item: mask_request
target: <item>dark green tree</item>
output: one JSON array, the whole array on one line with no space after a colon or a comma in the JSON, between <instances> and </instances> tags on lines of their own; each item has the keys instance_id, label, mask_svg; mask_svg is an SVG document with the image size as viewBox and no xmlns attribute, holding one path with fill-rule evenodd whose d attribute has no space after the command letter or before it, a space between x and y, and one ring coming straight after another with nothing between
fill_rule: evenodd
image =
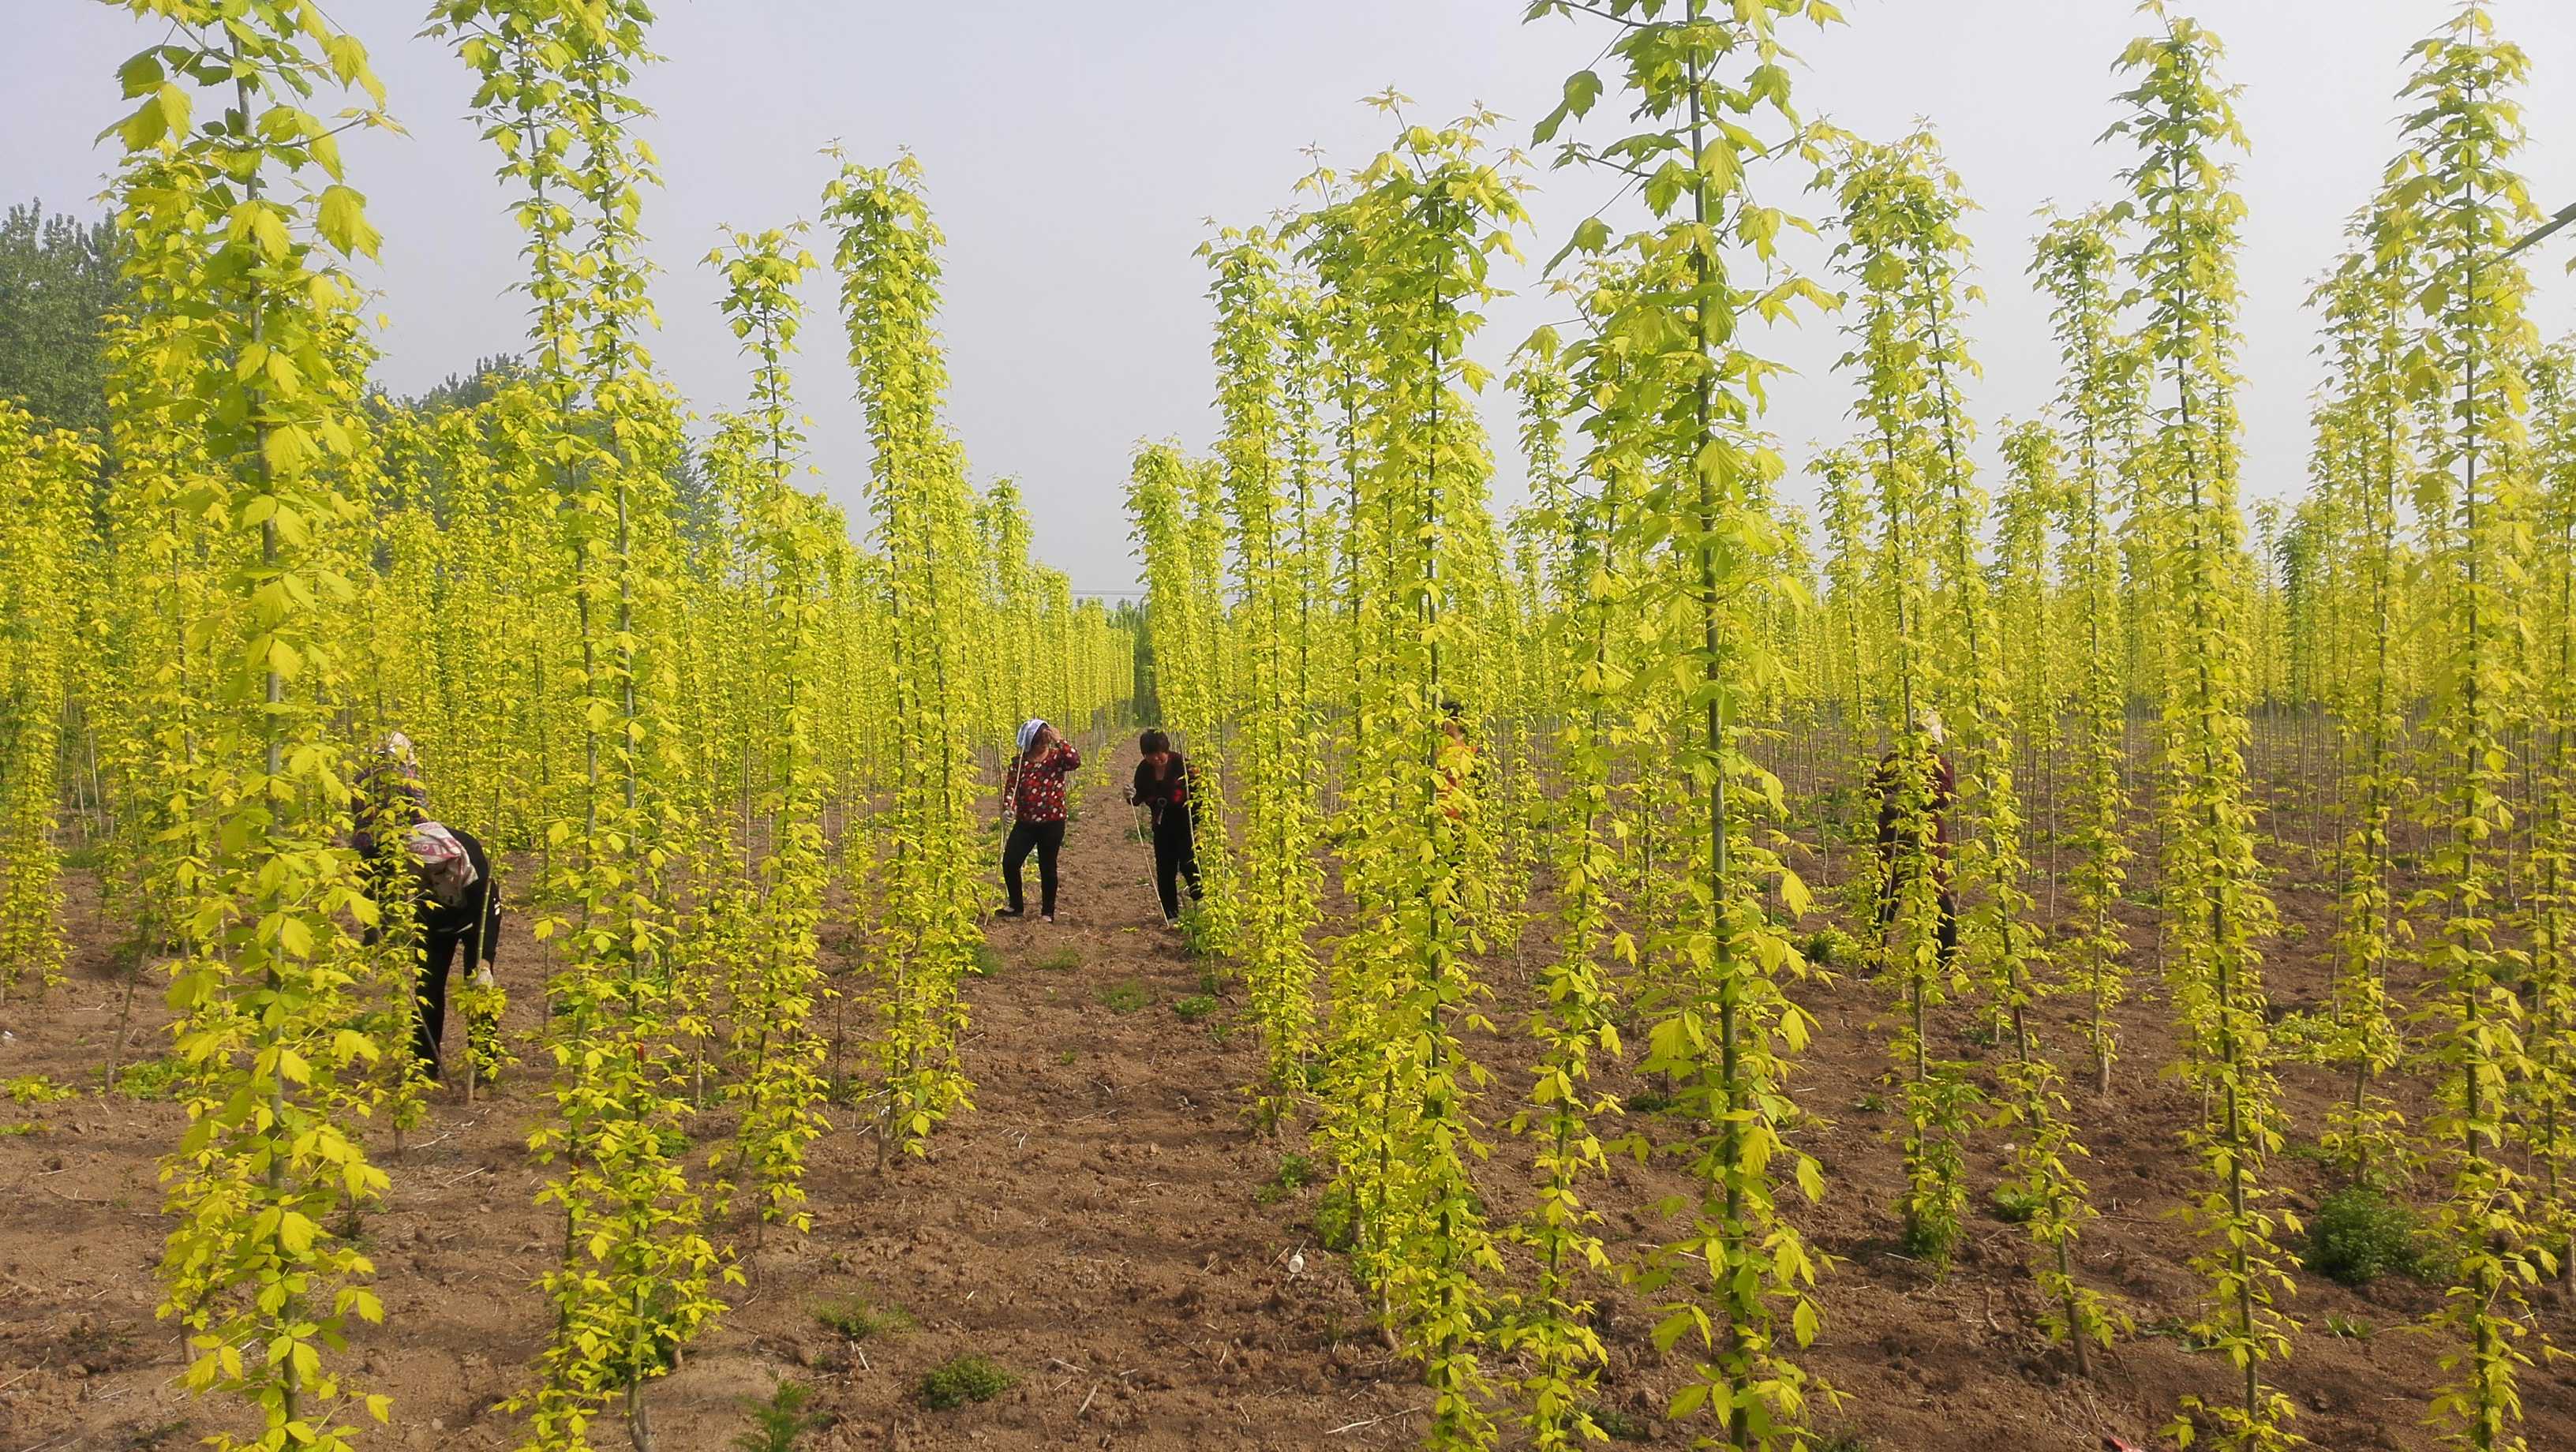
<instances>
[{"instance_id":1,"label":"dark green tree","mask_svg":"<svg viewBox=\"0 0 2576 1452\"><path fill-rule=\"evenodd\" d=\"M0 398L14 399L43 420L57 427L104 431L106 424L101 339L105 318L128 294L121 275L125 243L110 223L45 212L41 199L10 207L0 221Z\"/></svg>"}]
</instances>

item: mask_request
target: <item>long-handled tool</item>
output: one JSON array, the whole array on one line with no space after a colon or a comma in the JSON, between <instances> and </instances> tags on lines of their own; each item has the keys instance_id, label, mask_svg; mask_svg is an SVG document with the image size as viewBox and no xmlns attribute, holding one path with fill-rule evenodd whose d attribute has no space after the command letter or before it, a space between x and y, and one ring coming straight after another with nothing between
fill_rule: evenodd
<instances>
[{"instance_id":1,"label":"long-handled tool","mask_svg":"<svg viewBox=\"0 0 2576 1452\"><path fill-rule=\"evenodd\" d=\"M1148 848L1145 858L1145 885L1157 919L1169 922L1163 918L1159 880L1154 852L1155 830L1150 806L1146 802L1134 801L1131 806L1137 815L1136 840Z\"/></svg>"}]
</instances>

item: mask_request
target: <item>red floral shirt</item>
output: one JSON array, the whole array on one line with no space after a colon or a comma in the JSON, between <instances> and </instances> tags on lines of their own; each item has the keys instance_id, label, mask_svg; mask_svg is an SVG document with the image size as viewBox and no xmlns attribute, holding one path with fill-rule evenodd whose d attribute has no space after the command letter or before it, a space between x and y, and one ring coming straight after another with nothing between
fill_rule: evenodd
<instances>
[{"instance_id":1,"label":"red floral shirt","mask_svg":"<svg viewBox=\"0 0 2576 1452\"><path fill-rule=\"evenodd\" d=\"M1069 742L1052 748L1034 760L1026 758L1016 759L1005 782L1005 800L1016 820L1034 823L1066 821L1066 778L1082 764L1079 752Z\"/></svg>"}]
</instances>

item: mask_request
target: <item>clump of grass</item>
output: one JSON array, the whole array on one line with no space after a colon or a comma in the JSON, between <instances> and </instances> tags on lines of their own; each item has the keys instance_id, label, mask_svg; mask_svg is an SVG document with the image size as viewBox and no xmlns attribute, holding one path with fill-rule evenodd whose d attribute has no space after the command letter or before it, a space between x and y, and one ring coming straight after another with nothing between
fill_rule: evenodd
<instances>
[{"instance_id":1,"label":"clump of grass","mask_svg":"<svg viewBox=\"0 0 2576 1452\"><path fill-rule=\"evenodd\" d=\"M1304 1154L1289 1152L1283 1155L1277 1173L1255 1193L1256 1202L1264 1204L1277 1203L1313 1181L1313 1165Z\"/></svg>"},{"instance_id":2,"label":"clump of grass","mask_svg":"<svg viewBox=\"0 0 2576 1452\"><path fill-rule=\"evenodd\" d=\"M1034 965L1038 969L1050 971L1070 971L1081 966L1083 959L1082 951L1074 945L1066 944L1057 947L1036 961Z\"/></svg>"},{"instance_id":3,"label":"clump of grass","mask_svg":"<svg viewBox=\"0 0 2576 1452\"><path fill-rule=\"evenodd\" d=\"M1622 1103L1626 1111L1633 1114L1652 1114L1661 1113L1672 1108L1676 1100L1669 1094L1659 1089L1647 1088L1628 1095Z\"/></svg>"},{"instance_id":4,"label":"clump of grass","mask_svg":"<svg viewBox=\"0 0 2576 1452\"><path fill-rule=\"evenodd\" d=\"M1961 1237L1962 1227L1944 1211L1940 1219L1929 1218L1901 1227L1898 1239L1900 1246L1909 1257L1932 1264L1936 1271L1946 1269Z\"/></svg>"},{"instance_id":5,"label":"clump of grass","mask_svg":"<svg viewBox=\"0 0 2576 1452\"><path fill-rule=\"evenodd\" d=\"M2324 1326L2329 1334L2339 1338L2367 1342L2376 1335L2375 1325L2363 1318L2346 1316L2339 1313L2328 1313L2323 1319Z\"/></svg>"},{"instance_id":6,"label":"clump of grass","mask_svg":"<svg viewBox=\"0 0 2576 1452\"><path fill-rule=\"evenodd\" d=\"M115 1091L125 1097L138 1100L171 1100L177 1098L185 1078L185 1067L175 1058L153 1058L126 1065L117 1075Z\"/></svg>"},{"instance_id":7,"label":"clump of grass","mask_svg":"<svg viewBox=\"0 0 2576 1452\"><path fill-rule=\"evenodd\" d=\"M2340 1283L2358 1287L2389 1273L2415 1274L2423 1267L2419 1220L2411 1209L2370 1187L2353 1185L2327 1196L2309 1222L2308 1267Z\"/></svg>"},{"instance_id":8,"label":"clump of grass","mask_svg":"<svg viewBox=\"0 0 2576 1452\"><path fill-rule=\"evenodd\" d=\"M1214 1012L1218 1006L1218 1001L1212 996L1200 994L1180 999L1173 1006L1174 1012L1185 1021L1197 1021Z\"/></svg>"},{"instance_id":9,"label":"clump of grass","mask_svg":"<svg viewBox=\"0 0 2576 1452\"><path fill-rule=\"evenodd\" d=\"M2339 1050L2338 1031L2330 1015L2314 1011L2293 1011L2282 1016L2273 1026L2272 1041L2283 1057L2299 1063L2327 1064Z\"/></svg>"},{"instance_id":10,"label":"clump of grass","mask_svg":"<svg viewBox=\"0 0 2576 1452\"><path fill-rule=\"evenodd\" d=\"M924 1375L915 1388L915 1399L930 1410L947 1410L972 1402L978 1403L989 1400L1015 1384L1015 1378L999 1365L982 1356L970 1354L957 1357Z\"/></svg>"},{"instance_id":11,"label":"clump of grass","mask_svg":"<svg viewBox=\"0 0 2576 1452\"><path fill-rule=\"evenodd\" d=\"M1005 964L999 952L988 943L977 943L973 949L971 962L967 971L973 976L992 976L999 973Z\"/></svg>"},{"instance_id":12,"label":"clump of grass","mask_svg":"<svg viewBox=\"0 0 2576 1452\"><path fill-rule=\"evenodd\" d=\"M1122 982L1103 989L1098 1000L1114 1013L1125 1014L1144 1008L1151 998L1142 986L1132 982Z\"/></svg>"},{"instance_id":13,"label":"clump of grass","mask_svg":"<svg viewBox=\"0 0 2576 1452\"><path fill-rule=\"evenodd\" d=\"M1 1088L5 1088L6 1097L13 1103L24 1104L58 1102L79 1097L76 1089L56 1084L43 1075L26 1075L9 1079Z\"/></svg>"},{"instance_id":14,"label":"clump of grass","mask_svg":"<svg viewBox=\"0 0 2576 1452\"><path fill-rule=\"evenodd\" d=\"M793 1452L805 1433L829 1428L836 1421L831 1415L806 1411L813 1394L811 1387L791 1380L782 1380L769 1399L743 1398L743 1403L753 1420L753 1427L737 1436L732 1445L740 1452Z\"/></svg>"},{"instance_id":15,"label":"clump of grass","mask_svg":"<svg viewBox=\"0 0 2576 1452\"><path fill-rule=\"evenodd\" d=\"M2017 1225L2028 1223L2043 1206L2044 1198L2025 1186L2008 1184L1996 1186L1990 1197L1990 1207L1995 1217L2005 1223Z\"/></svg>"},{"instance_id":16,"label":"clump of grass","mask_svg":"<svg viewBox=\"0 0 2576 1452\"><path fill-rule=\"evenodd\" d=\"M32 1121L24 1122L0 1123L0 1137L33 1137L47 1132L44 1125Z\"/></svg>"},{"instance_id":17,"label":"clump of grass","mask_svg":"<svg viewBox=\"0 0 2576 1452\"><path fill-rule=\"evenodd\" d=\"M2342 1161L2339 1153L2316 1140L2293 1138L2287 1140L2279 1153L2288 1158L2331 1169Z\"/></svg>"},{"instance_id":18,"label":"clump of grass","mask_svg":"<svg viewBox=\"0 0 2576 1452\"><path fill-rule=\"evenodd\" d=\"M1858 965L1864 956L1859 943L1852 935L1838 928L1827 927L1812 933L1801 946L1802 954L1809 963L1819 968Z\"/></svg>"},{"instance_id":19,"label":"clump of grass","mask_svg":"<svg viewBox=\"0 0 2576 1452\"><path fill-rule=\"evenodd\" d=\"M1058 1052L1057 1061L1060 1065L1067 1066L1074 1065L1078 1060L1079 1056L1076 1051L1068 1049Z\"/></svg>"},{"instance_id":20,"label":"clump of grass","mask_svg":"<svg viewBox=\"0 0 2576 1452\"><path fill-rule=\"evenodd\" d=\"M915 1323L910 1314L899 1306L874 1303L863 1297L853 1296L819 1304L812 1312L820 1325L851 1341L863 1341L874 1337L911 1329Z\"/></svg>"},{"instance_id":21,"label":"clump of grass","mask_svg":"<svg viewBox=\"0 0 2576 1452\"><path fill-rule=\"evenodd\" d=\"M2202 1352L2214 1349L2216 1344L2207 1333L2206 1328L2186 1318L2175 1316L2167 1316L2146 1323L2140 1329L2147 1334L2170 1340L2187 1351Z\"/></svg>"},{"instance_id":22,"label":"clump of grass","mask_svg":"<svg viewBox=\"0 0 2576 1452\"><path fill-rule=\"evenodd\" d=\"M1652 1424L1644 1419L1607 1405L1597 1405L1584 1409L1593 1426L1612 1441L1635 1443L1650 1443L1656 1439Z\"/></svg>"}]
</instances>

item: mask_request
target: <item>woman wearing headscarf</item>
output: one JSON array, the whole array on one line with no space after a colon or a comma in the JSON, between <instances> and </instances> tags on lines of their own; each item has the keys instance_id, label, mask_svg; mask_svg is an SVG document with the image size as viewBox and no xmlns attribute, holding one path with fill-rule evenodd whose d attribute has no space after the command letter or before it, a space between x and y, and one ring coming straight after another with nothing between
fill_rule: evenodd
<instances>
[{"instance_id":1,"label":"woman wearing headscarf","mask_svg":"<svg viewBox=\"0 0 2576 1452\"><path fill-rule=\"evenodd\" d=\"M1166 926L1177 926L1180 920L1179 884L1185 878L1193 902L1203 895L1194 849L1196 801L1194 772L1183 754L1173 747L1165 730L1149 728L1139 738L1139 759L1126 800L1150 808L1157 889Z\"/></svg>"},{"instance_id":2,"label":"woman wearing headscarf","mask_svg":"<svg viewBox=\"0 0 2576 1452\"><path fill-rule=\"evenodd\" d=\"M1008 904L1001 916L1016 918L1024 914L1023 877L1024 863L1033 848L1039 859L1042 918L1054 922L1058 882L1058 860L1066 829L1067 811L1066 778L1081 765L1080 753L1047 722L1034 718L1022 724L1018 734L1018 751L1004 782L1004 810L1012 821L1004 851L1003 868Z\"/></svg>"},{"instance_id":3,"label":"woman wearing headscarf","mask_svg":"<svg viewBox=\"0 0 2576 1452\"><path fill-rule=\"evenodd\" d=\"M395 893L411 893L418 962L415 989L414 1062L431 1081L440 1079L449 978L460 955L468 973L487 984L497 953L501 909L486 848L474 835L431 819L414 746L402 732L388 733L372 762L352 784L355 847L368 864L370 892L380 903Z\"/></svg>"}]
</instances>

